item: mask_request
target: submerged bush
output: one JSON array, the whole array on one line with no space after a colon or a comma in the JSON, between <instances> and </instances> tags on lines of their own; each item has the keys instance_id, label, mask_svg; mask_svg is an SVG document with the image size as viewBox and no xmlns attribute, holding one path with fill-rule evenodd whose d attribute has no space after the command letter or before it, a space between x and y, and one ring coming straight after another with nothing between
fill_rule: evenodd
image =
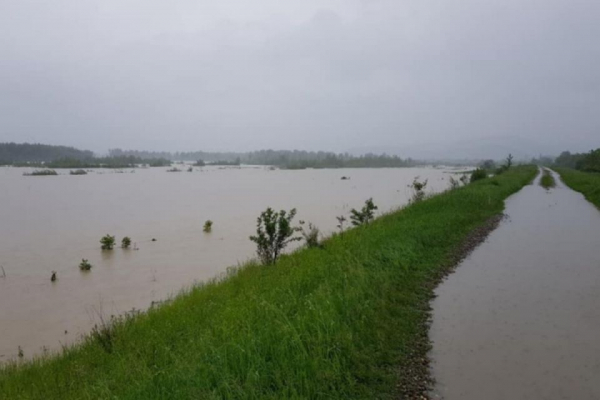
<instances>
[{"instance_id":1,"label":"submerged bush","mask_svg":"<svg viewBox=\"0 0 600 400\"><path fill-rule=\"evenodd\" d=\"M471 175L470 180L471 183L479 180L484 179L488 177L487 171L483 169L479 168L477 168L477 169L473 171Z\"/></svg>"},{"instance_id":2,"label":"submerged bush","mask_svg":"<svg viewBox=\"0 0 600 400\"><path fill-rule=\"evenodd\" d=\"M213 223L214 222L210 220L206 220L203 227L203 231L207 233L211 232Z\"/></svg>"},{"instance_id":3,"label":"submerged bush","mask_svg":"<svg viewBox=\"0 0 600 400\"><path fill-rule=\"evenodd\" d=\"M106 235L100 239L101 247L104 250L112 250L114 246L115 242L115 236L107 235Z\"/></svg>"},{"instance_id":4,"label":"submerged bush","mask_svg":"<svg viewBox=\"0 0 600 400\"><path fill-rule=\"evenodd\" d=\"M124 249L129 248L131 244L131 239L127 236L122 239L121 246Z\"/></svg>"},{"instance_id":5,"label":"submerged bush","mask_svg":"<svg viewBox=\"0 0 600 400\"><path fill-rule=\"evenodd\" d=\"M52 169L45 169L43 170L36 170L30 173L26 173L23 175L28 176L55 176L59 174L54 170Z\"/></svg>"},{"instance_id":6,"label":"submerged bush","mask_svg":"<svg viewBox=\"0 0 600 400\"><path fill-rule=\"evenodd\" d=\"M374 211L378 209L378 208L373 202L372 198L370 198L364 202L366 203L360 211L358 211L355 209L351 209L351 214L352 214L350 218L353 225L357 226L370 223L374 218Z\"/></svg>"},{"instance_id":7,"label":"submerged bush","mask_svg":"<svg viewBox=\"0 0 600 400\"><path fill-rule=\"evenodd\" d=\"M296 214L296 209L289 210L289 213L284 210L276 212L269 206L257 219L257 232L256 236L250 236L250 240L256 243L258 256L262 263L268 265L273 264L276 262L284 248L291 242L301 240L301 237L293 237L294 233L299 231L300 228L292 226L292 221Z\"/></svg>"},{"instance_id":8,"label":"submerged bush","mask_svg":"<svg viewBox=\"0 0 600 400\"><path fill-rule=\"evenodd\" d=\"M87 175L87 172L85 170L81 169L76 169L78 170L72 170L70 171L70 175Z\"/></svg>"},{"instance_id":9,"label":"submerged bush","mask_svg":"<svg viewBox=\"0 0 600 400\"><path fill-rule=\"evenodd\" d=\"M92 266L87 259L82 259L81 263L79 265L80 270L84 271L88 271L91 270Z\"/></svg>"}]
</instances>

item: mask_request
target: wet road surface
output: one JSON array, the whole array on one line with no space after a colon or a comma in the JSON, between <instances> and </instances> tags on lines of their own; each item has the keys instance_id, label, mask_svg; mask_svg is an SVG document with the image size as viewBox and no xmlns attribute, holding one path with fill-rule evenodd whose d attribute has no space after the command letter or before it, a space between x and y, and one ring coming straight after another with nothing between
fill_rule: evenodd
<instances>
[{"instance_id":1,"label":"wet road surface","mask_svg":"<svg viewBox=\"0 0 600 400\"><path fill-rule=\"evenodd\" d=\"M547 191L538 184L540 177L507 200L505 213L507 217L482 245L478 247L436 291L437 296L433 303L433 321L430 332L433 347L430 354L432 374L436 381L432 398L457 399L600 399L600 212L580 194L566 187L555 173L557 187Z\"/></svg>"}]
</instances>

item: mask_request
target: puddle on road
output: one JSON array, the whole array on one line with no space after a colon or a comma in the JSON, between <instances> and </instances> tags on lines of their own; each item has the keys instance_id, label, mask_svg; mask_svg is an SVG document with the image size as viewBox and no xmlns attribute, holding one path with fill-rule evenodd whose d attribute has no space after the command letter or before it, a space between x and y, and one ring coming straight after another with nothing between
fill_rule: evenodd
<instances>
[{"instance_id":1,"label":"puddle on road","mask_svg":"<svg viewBox=\"0 0 600 400\"><path fill-rule=\"evenodd\" d=\"M432 398L457 399L600 399L600 212L580 194L566 187L555 173L557 187L547 191L538 184L539 178L507 201L505 213L509 216L459 267L436 291L437 297L433 302L433 322L430 330L432 371L437 383Z\"/></svg>"}]
</instances>

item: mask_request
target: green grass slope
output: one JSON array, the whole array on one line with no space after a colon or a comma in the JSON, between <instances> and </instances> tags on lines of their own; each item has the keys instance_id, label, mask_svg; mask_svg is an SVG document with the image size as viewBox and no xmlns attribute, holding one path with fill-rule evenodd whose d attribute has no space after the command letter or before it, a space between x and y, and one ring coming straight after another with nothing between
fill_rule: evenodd
<instances>
[{"instance_id":1,"label":"green grass slope","mask_svg":"<svg viewBox=\"0 0 600 400\"><path fill-rule=\"evenodd\" d=\"M594 204L596 207L600 208L600 173L592 172L583 172L567 168L554 168L560 175L564 183L572 189L581 193L585 196L587 200Z\"/></svg>"},{"instance_id":2,"label":"green grass slope","mask_svg":"<svg viewBox=\"0 0 600 400\"><path fill-rule=\"evenodd\" d=\"M327 240L323 249L305 249L283 257L275 266L248 265L224 281L205 284L177 297L173 301L115 325L112 329L89 337L84 343L66 350L61 355L0 368L0 397L8 399L220 399L393 398L409 378L405 373L416 357L424 357L427 349L423 344L430 300L434 283L453 252L472 230L503 210L504 199L532 180L537 171L535 167L517 167L495 178L485 179L381 217L368 226L351 230Z\"/></svg>"}]
</instances>

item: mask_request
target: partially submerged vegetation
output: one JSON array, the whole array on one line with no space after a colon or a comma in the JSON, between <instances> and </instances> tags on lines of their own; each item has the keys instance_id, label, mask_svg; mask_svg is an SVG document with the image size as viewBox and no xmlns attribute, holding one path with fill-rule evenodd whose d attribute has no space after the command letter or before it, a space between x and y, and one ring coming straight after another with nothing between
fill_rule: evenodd
<instances>
[{"instance_id":1,"label":"partially submerged vegetation","mask_svg":"<svg viewBox=\"0 0 600 400\"><path fill-rule=\"evenodd\" d=\"M106 234L108 235L103 236L100 241L102 250L112 250L115 244L115 236L113 236Z\"/></svg>"},{"instance_id":2,"label":"partially submerged vegetation","mask_svg":"<svg viewBox=\"0 0 600 400\"><path fill-rule=\"evenodd\" d=\"M92 267L92 266L87 259L82 259L82 260L79 265L80 270L83 271L90 271Z\"/></svg>"},{"instance_id":3,"label":"partially submerged vegetation","mask_svg":"<svg viewBox=\"0 0 600 400\"><path fill-rule=\"evenodd\" d=\"M131 244L131 239L127 236L123 238L121 242L121 248L126 249L128 249L129 248Z\"/></svg>"},{"instance_id":4,"label":"partially submerged vegetation","mask_svg":"<svg viewBox=\"0 0 600 400\"><path fill-rule=\"evenodd\" d=\"M32 172L22 174L25 176L57 176L58 174L55 170L49 169L44 169L42 170L36 170Z\"/></svg>"},{"instance_id":5,"label":"partially submerged vegetation","mask_svg":"<svg viewBox=\"0 0 600 400\"><path fill-rule=\"evenodd\" d=\"M544 168L542 174L542 176L540 180L540 185L546 189L547 190L551 188L555 187L556 183L554 178L549 169Z\"/></svg>"},{"instance_id":6,"label":"partially submerged vegetation","mask_svg":"<svg viewBox=\"0 0 600 400\"><path fill-rule=\"evenodd\" d=\"M588 172L582 172L567 168L554 168L560 175L563 182L572 189L583 194L587 200L594 204L596 207L600 208L600 173Z\"/></svg>"},{"instance_id":7,"label":"partially submerged vegetation","mask_svg":"<svg viewBox=\"0 0 600 400\"><path fill-rule=\"evenodd\" d=\"M0 393L6 398L78 399L83 398L261 398L390 398L397 396L415 398L427 389L427 337L428 305L435 283L453 261L456 250L471 232L502 211L504 199L532 180L536 172L534 167L516 167L495 178L496 184L487 179L444 193L382 217L359 229L352 229L321 242L321 248L304 249L281 257L275 265L247 264L224 280L217 280L195 287L171 301L142 314L117 320L91 335L81 344L67 349L61 355L6 365L0 371Z\"/></svg>"}]
</instances>

